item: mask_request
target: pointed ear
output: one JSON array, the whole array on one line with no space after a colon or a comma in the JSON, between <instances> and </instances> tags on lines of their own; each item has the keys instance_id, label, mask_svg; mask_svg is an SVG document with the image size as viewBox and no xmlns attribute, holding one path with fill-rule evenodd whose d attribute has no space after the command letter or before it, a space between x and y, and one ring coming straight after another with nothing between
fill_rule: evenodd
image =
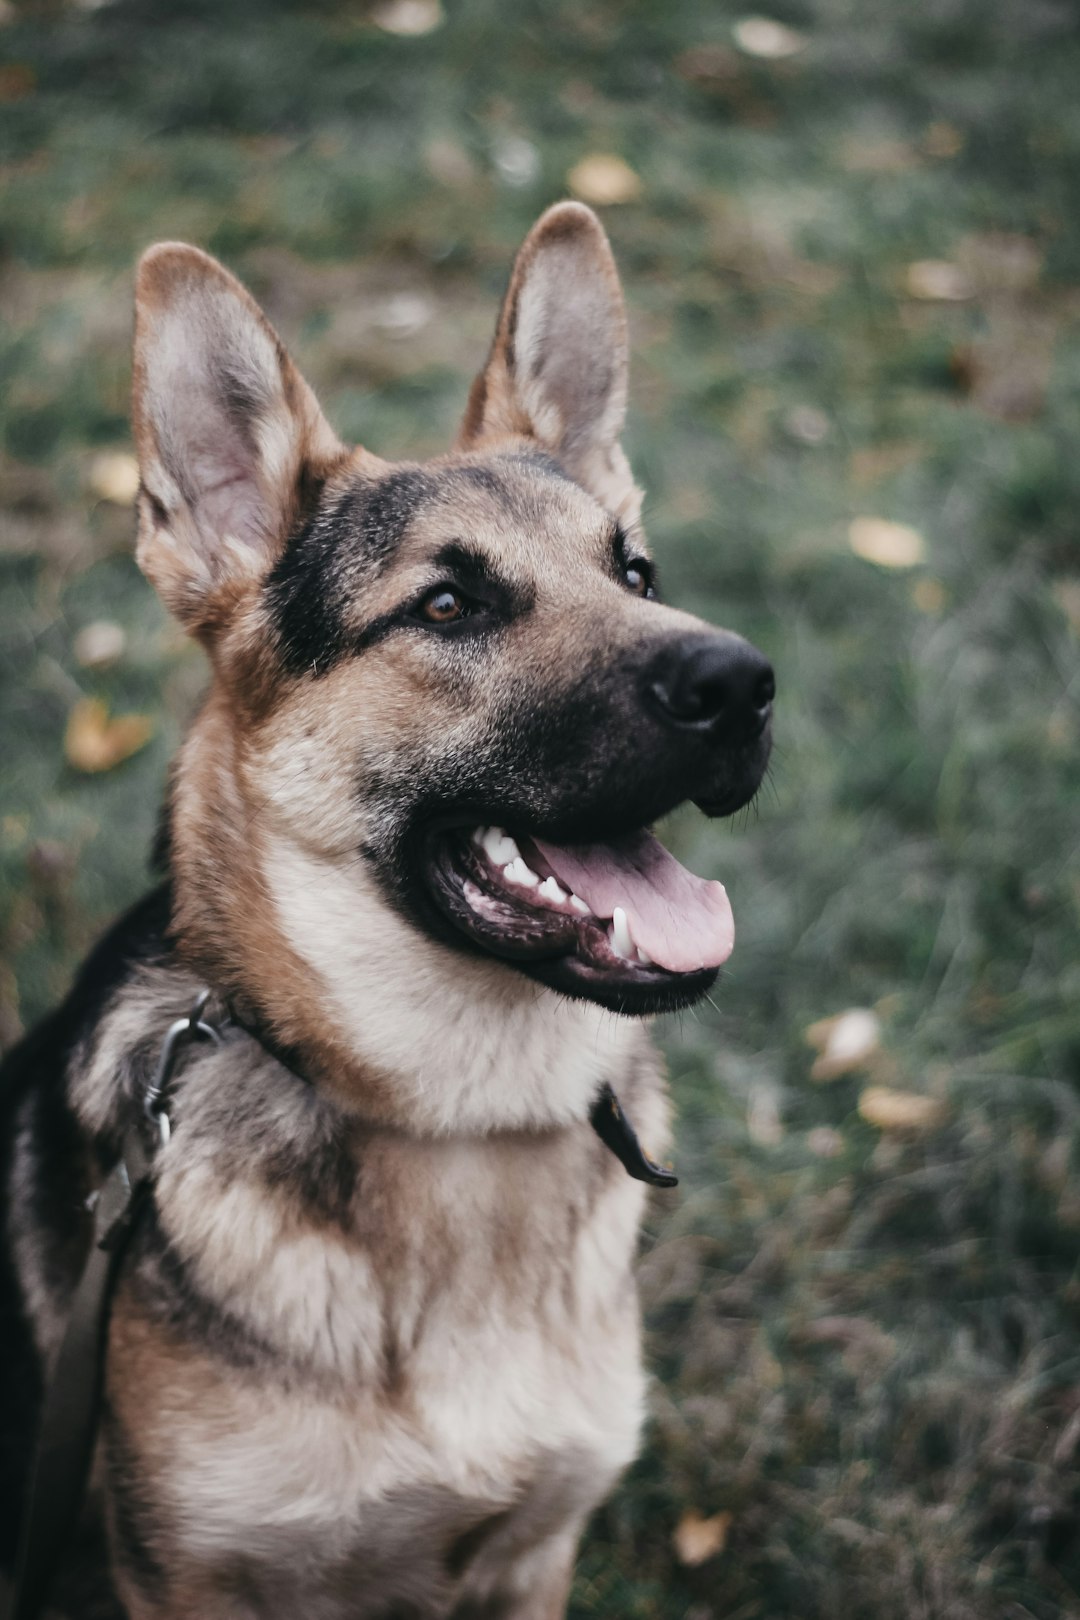
<instances>
[{"instance_id":1,"label":"pointed ear","mask_svg":"<svg viewBox=\"0 0 1080 1620\"><path fill-rule=\"evenodd\" d=\"M208 632L245 590L266 575L297 517L305 487L328 471L344 452L270 324L245 289L215 259L188 245L165 243L148 250L137 271L133 415L141 481L137 560L170 609L192 630Z\"/></svg>"},{"instance_id":2,"label":"pointed ear","mask_svg":"<svg viewBox=\"0 0 1080 1620\"><path fill-rule=\"evenodd\" d=\"M641 498L618 440L625 418L628 364L626 318L619 279L607 237L595 214L581 203L563 202L547 210L531 231L517 256L487 364L473 385L458 443L463 449L500 435L523 434L533 438L557 457L574 478L629 525L639 515Z\"/></svg>"}]
</instances>

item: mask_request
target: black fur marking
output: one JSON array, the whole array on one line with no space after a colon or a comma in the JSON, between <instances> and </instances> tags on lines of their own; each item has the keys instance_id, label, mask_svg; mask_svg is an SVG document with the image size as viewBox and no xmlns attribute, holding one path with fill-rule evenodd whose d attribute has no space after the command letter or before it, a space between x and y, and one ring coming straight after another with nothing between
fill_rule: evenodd
<instances>
[{"instance_id":1,"label":"black fur marking","mask_svg":"<svg viewBox=\"0 0 1080 1620\"><path fill-rule=\"evenodd\" d=\"M79 1206L89 1175L88 1145L81 1137L66 1097L66 1072L71 1055L96 1024L109 1001L137 963L164 955L172 901L166 886L153 891L111 928L86 960L66 1001L7 1055L0 1070L0 1230L8 1232L10 1220L37 1229L43 1260L59 1283L72 1285L86 1239L86 1223ZM10 1569L42 1388L41 1372L12 1258L6 1244L0 1250L0 1393L0 1562ZM37 1171L26 1203L14 1212L10 1208L14 1140L19 1116L31 1125Z\"/></svg>"},{"instance_id":2,"label":"black fur marking","mask_svg":"<svg viewBox=\"0 0 1080 1620\"><path fill-rule=\"evenodd\" d=\"M477 1554L496 1532L503 1528L512 1517L512 1509L503 1509L485 1518L465 1532L457 1536L448 1548L445 1561L448 1574L455 1579L460 1579Z\"/></svg>"},{"instance_id":3,"label":"black fur marking","mask_svg":"<svg viewBox=\"0 0 1080 1620\"><path fill-rule=\"evenodd\" d=\"M376 573L394 556L409 522L423 501L431 498L438 488L437 479L419 470L405 468L376 483L353 485L329 505L324 505L291 537L266 586L284 668L289 674L322 676L355 645L355 636L346 630L344 608L369 573Z\"/></svg>"},{"instance_id":4,"label":"black fur marking","mask_svg":"<svg viewBox=\"0 0 1080 1620\"><path fill-rule=\"evenodd\" d=\"M322 1148L311 1151L309 1144L280 1143L267 1152L262 1162L262 1172L269 1188L283 1188L292 1193L317 1220L337 1226L344 1232L351 1231L352 1208L359 1180L358 1166L346 1143L330 1135L324 1124ZM312 1092L312 1111L321 1106L321 1100Z\"/></svg>"}]
</instances>

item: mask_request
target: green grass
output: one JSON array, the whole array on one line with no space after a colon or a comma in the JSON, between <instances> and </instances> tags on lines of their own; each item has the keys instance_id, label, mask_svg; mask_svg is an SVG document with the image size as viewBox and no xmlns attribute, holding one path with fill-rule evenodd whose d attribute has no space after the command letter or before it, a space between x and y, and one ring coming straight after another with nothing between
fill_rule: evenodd
<instances>
[{"instance_id":1,"label":"green grass","mask_svg":"<svg viewBox=\"0 0 1080 1620\"><path fill-rule=\"evenodd\" d=\"M126 447L130 264L149 240L185 235L225 257L265 301L340 429L385 454L424 455L445 446L484 350L514 244L586 152L618 152L641 175L641 199L605 213L627 285L635 349L630 445L670 598L753 637L776 661L780 690L771 790L732 828L673 818L682 855L729 884L740 936L713 1003L665 1032L680 1120L682 1190L656 1199L642 1268L657 1381L648 1449L588 1537L571 1613L657 1620L1049 1620L1080 1613L1080 1181L1080 871L1077 850L1080 441L1080 29L1058 0L784 0L775 13L808 41L782 64L748 58L733 47L731 1L447 0L448 20L425 38L394 38L367 24L361 6L118 2L95 9L23 4L0 26L0 364L0 671L0 1037L7 1041L55 1000L96 930L140 889L167 761L203 679L130 562L130 514L95 497L87 477L94 451ZM85 778L64 765L63 728L80 693L154 716L152 744L114 772ZM878 1009L884 1040L871 1072L813 1084L806 1025L852 1005ZM856 515L897 519L923 534L924 563L889 571L851 553L847 526ZM857 1112L867 1079L941 1100L941 1123L910 1135L878 1131ZM670 1534L685 1511L733 1514L726 1550L698 1569L678 1564ZM95 675L74 660L73 635L103 617L128 631L122 662ZM923 259L959 264L971 296L945 303L910 297L907 266ZM429 318L402 337L388 300L405 289ZM534 147L534 177L506 181L507 142Z\"/></svg>"}]
</instances>

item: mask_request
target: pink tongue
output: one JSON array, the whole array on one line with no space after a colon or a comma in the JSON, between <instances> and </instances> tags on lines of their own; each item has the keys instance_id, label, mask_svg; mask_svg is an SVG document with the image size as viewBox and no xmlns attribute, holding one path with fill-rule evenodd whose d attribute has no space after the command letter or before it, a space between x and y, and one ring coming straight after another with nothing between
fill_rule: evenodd
<instances>
[{"instance_id":1,"label":"pink tongue","mask_svg":"<svg viewBox=\"0 0 1080 1620\"><path fill-rule=\"evenodd\" d=\"M720 966L734 949L734 920L723 884L698 878L681 865L652 834L642 831L616 843L561 846L532 840L562 884L578 895L598 918L609 919L617 906L625 909L633 941L659 965L675 973Z\"/></svg>"}]
</instances>

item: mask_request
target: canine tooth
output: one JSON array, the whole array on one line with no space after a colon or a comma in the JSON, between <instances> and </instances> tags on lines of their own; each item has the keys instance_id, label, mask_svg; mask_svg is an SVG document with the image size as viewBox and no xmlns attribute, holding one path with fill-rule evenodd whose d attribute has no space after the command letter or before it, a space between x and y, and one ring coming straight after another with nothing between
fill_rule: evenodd
<instances>
[{"instance_id":1,"label":"canine tooth","mask_svg":"<svg viewBox=\"0 0 1080 1620\"><path fill-rule=\"evenodd\" d=\"M625 959L633 960L635 952L635 946L631 935L625 910L620 907L615 907L613 912L612 923L612 943L616 954Z\"/></svg>"},{"instance_id":2,"label":"canine tooth","mask_svg":"<svg viewBox=\"0 0 1080 1620\"><path fill-rule=\"evenodd\" d=\"M567 892L563 890L554 877L549 877L540 884L539 894L546 899L556 903L561 903L568 898Z\"/></svg>"},{"instance_id":3,"label":"canine tooth","mask_svg":"<svg viewBox=\"0 0 1080 1620\"><path fill-rule=\"evenodd\" d=\"M486 832L485 828L481 826L477 826L471 833L471 841L475 844L481 847L483 846Z\"/></svg>"},{"instance_id":4,"label":"canine tooth","mask_svg":"<svg viewBox=\"0 0 1080 1620\"><path fill-rule=\"evenodd\" d=\"M540 882L539 877L524 861L520 855L516 855L514 859L503 867L503 875L510 881L526 887L534 887Z\"/></svg>"},{"instance_id":5,"label":"canine tooth","mask_svg":"<svg viewBox=\"0 0 1080 1620\"><path fill-rule=\"evenodd\" d=\"M581 915L592 915L589 906L579 897L572 892L569 896L569 905Z\"/></svg>"},{"instance_id":6,"label":"canine tooth","mask_svg":"<svg viewBox=\"0 0 1080 1620\"><path fill-rule=\"evenodd\" d=\"M653 960L641 946L637 946L637 958L640 963L647 966L654 965Z\"/></svg>"},{"instance_id":7,"label":"canine tooth","mask_svg":"<svg viewBox=\"0 0 1080 1620\"><path fill-rule=\"evenodd\" d=\"M485 830L481 843L485 853L494 865L503 867L519 858L520 853L515 841L501 827L491 827Z\"/></svg>"}]
</instances>

